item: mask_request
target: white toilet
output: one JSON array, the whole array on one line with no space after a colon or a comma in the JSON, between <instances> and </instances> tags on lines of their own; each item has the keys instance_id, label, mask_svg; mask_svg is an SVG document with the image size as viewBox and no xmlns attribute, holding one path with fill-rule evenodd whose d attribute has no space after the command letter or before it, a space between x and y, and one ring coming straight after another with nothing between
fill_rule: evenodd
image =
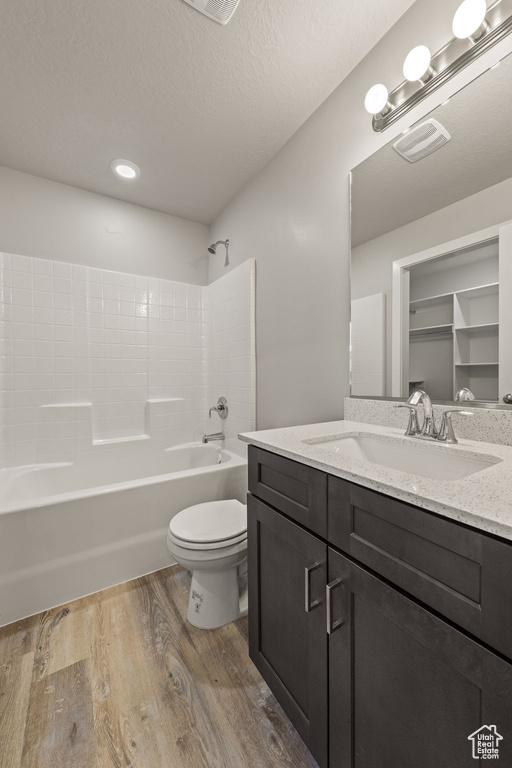
<instances>
[{"instance_id":1,"label":"white toilet","mask_svg":"<svg viewBox=\"0 0 512 768\"><path fill-rule=\"evenodd\" d=\"M236 500L223 500L199 504L182 510L170 522L168 532L168 549L177 562L191 572L192 578L187 615L188 621L196 627L210 629L221 627L247 614L247 514L245 505Z\"/></svg>"}]
</instances>

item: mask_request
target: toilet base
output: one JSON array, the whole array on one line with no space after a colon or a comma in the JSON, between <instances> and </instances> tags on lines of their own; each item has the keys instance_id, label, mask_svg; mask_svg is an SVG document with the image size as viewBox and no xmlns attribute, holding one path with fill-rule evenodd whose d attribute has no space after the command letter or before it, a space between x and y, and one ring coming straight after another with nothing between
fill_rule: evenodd
<instances>
[{"instance_id":1,"label":"toilet base","mask_svg":"<svg viewBox=\"0 0 512 768\"><path fill-rule=\"evenodd\" d=\"M247 583L246 564L242 573L238 566L221 571L213 571L199 570L192 573L192 577L187 614L187 619L193 626L203 629L217 629L247 615Z\"/></svg>"}]
</instances>

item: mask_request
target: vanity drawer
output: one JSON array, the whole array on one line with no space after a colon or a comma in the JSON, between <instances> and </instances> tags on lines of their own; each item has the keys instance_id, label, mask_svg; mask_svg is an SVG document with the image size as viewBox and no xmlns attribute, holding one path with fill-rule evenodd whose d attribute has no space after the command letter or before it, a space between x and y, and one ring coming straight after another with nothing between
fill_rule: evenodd
<instances>
[{"instance_id":1,"label":"vanity drawer","mask_svg":"<svg viewBox=\"0 0 512 768\"><path fill-rule=\"evenodd\" d=\"M495 649L512 658L512 545L419 508L334 477L330 476L328 496L328 541L381 576L418 599Z\"/></svg>"},{"instance_id":2,"label":"vanity drawer","mask_svg":"<svg viewBox=\"0 0 512 768\"><path fill-rule=\"evenodd\" d=\"M251 445L249 449L249 491L260 499L323 538L327 536L327 475L318 470Z\"/></svg>"}]
</instances>

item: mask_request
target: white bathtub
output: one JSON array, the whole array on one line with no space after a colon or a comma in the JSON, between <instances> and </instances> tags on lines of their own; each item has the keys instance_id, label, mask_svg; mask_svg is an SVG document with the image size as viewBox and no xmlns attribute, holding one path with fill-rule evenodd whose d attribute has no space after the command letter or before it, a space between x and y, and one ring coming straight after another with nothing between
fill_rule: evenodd
<instances>
[{"instance_id":1,"label":"white bathtub","mask_svg":"<svg viewBox=\"0 0 512 768\"><path fill-rule=\"evenodd\" d=\"M74 463L34 465L0 470L0 626L94 592L167 566L172 562L166 546L167 527L171 518L183 508L209 500L235 498L245 503L247 484L247 465L243 458L213 445L192 444L150 453L136 451L106 454Z\"/></svg>"}]
</instances>

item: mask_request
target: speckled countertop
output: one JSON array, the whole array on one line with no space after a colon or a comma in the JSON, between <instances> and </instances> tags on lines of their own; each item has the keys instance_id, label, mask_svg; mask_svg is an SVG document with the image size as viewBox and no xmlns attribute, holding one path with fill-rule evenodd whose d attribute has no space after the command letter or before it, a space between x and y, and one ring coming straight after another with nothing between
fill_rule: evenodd
<instances>
[{"instance_id":1,"label":"speckled countertop","mask_svg":"<svg viewBox=\"0 0 512 768\"><path fill-rule=\"evenodd\" d=\"M512 447L490 443L461 440L457 446L444 445L437 442L404 437L403 430L356 422L338 421L318 424L240 434L241 440L340 477L490 533L512 540ZM488 467L462 479L450 481L427 478L360 459L349 459L339 455L327 443L323 445L305 442L327 436L332 439L349 435L365 434L380 435L380 439L398 438L409 446L411 451L419 451L418 462L424 456L423 451L446 451L447 455L454 454L489 460Z\"/></svg>"}]
</instances>

